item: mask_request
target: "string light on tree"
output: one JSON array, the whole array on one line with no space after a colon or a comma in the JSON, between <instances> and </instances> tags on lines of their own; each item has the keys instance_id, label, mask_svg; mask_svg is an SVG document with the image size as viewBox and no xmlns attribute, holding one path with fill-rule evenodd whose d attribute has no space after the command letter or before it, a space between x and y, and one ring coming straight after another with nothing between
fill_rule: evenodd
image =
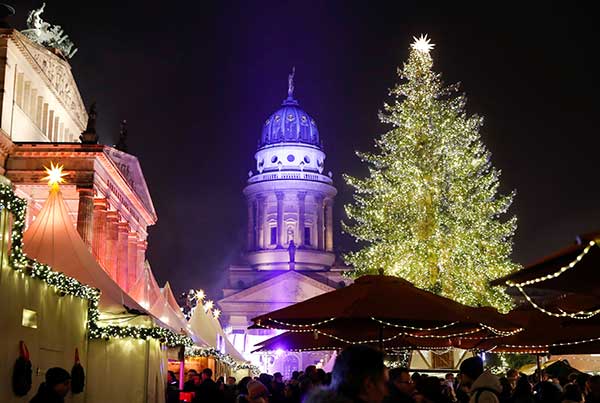
<instances>
[{"instance_id":1,"label":"string light on tree","mask_svg":"<svg viewBox=\"0 0 600 403\"><path fill-rule=\"evenodd\" d=\"M356 269L352 275L377 274L381 267L385 274L402 277L419 287L472 306L493 306L503 311L510 309L511 303L503 288L489 286L489 281L516 271L520 267L511 261L512 239L516 226L516 217L505 217L514 195L498 195L500 172L492 166L489 152L481 140L482 117L467 114L465 94L459 94L457 86L444 86L438 73L434 72L431 51L435 46L426 35L422 35L411 44L408 60L398 72L401 82L390 91L391 98L380 115L381 122L390 126L390 130L376 139L376 151L356 153L370 170L366 179L345 175L345 179L354 191L354 201L344 207L348 218L343 229L363 245L359 250L345 255L345 260Z\"/></svg>"}]
</instances>

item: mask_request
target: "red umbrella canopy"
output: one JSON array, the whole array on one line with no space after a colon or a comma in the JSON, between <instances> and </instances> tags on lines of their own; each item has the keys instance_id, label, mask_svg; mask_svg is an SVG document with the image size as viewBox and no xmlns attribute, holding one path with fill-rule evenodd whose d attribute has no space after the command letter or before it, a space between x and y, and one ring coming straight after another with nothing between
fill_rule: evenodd
<instances>
[{"instance_id":1,"label":"red umbrella canopy","mask_svg":"<svg viewBox=\"0 0 600 403\"><path fill-rule=\"evenodd\" d=\"M254 318L255 328L269 328L289 330L318 330L325 331L335 329L337 336L344 335L343 339L348 342L364 342L365 333L379 336L369 336L376 340L387 339L386 334L393 332L397 339L401 334L426 338L440 337L447 339L466 336L482 338L510 334L520 329L491 308L475 308L466 306L451 300L417 288L410 283L397 277L380 275L367 275L359 278L350 286L327 293L270 313Z\"/></svg>"},{"instance_id":2,"label":"red umbrella canopy","mask_svg":"<svg viewBox=\"0 0 600 403\"><path fill-rule=\"evenodd\" d=\"M511 312L507 315L510 320L522 326L525 330L514 335L494 340L489 340L484 343L486 349L493 352L522 353L534 353L543 354L555 352L562 348L567 348L594 353L600 345L600 326L580 320L581 324L573 325L562 319L549 316L535 309L519 309Z\"/></svg>"},{"instance_id":3,"label":"red umbrella canopy","mask_svg":"<svg viewBox=\"0 0 600 403\"><path fill-rule=\"evenodd\" d=\"M522 288L526 291L532 289L554 290L567 293L568 292L600 297L600 288L597 281L587 281L591 279L599 280L600 260L600 247L596 240L600 238L600 233L580 237L577 244L564 248L558 252L505 277L493 281L492 285L503 285Z\"/></svg>"}]
</instances>

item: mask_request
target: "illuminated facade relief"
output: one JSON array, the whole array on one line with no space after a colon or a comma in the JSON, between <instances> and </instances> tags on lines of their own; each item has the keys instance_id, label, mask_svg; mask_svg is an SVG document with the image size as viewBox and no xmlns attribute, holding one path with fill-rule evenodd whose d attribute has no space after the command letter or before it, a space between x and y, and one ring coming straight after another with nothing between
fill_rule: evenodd
<instances>
[{"instance_id":1,"label":"illuminated facade relief","mask_svg":"<svg viewBox=\"0 0 600 403\"><path fill-rule=\"evenodd\" d=\"M79 142L79 135L85 130L88 117L84 104L72 74L70 66L66 59L52 50L32 41L15 29L0 29L0 81L3 91L0 95L0 133L13 141L66 142Z\"/></svg>"},{"instance_id":2,"label":"illuminated facade relief","mask_svg":"<svg viewBox=\"0 0 600 403\"><path fill-rule=\"evenodd\" d=\"M267 372L289 372L290 368L317 364L324 356L317 360L305 353L249 354L256 349L255 344L277 333L268 329L247 330L251 318L344 286L350 281L341 275L348 267L336 263L333 240L333 204L337 191L334 186L331 172L325 173L325 156L316 122L299 105L293 94L293 75L290 75L288 95L279 109L264 122L256 156L256 171L250 172L247 184L243 191L247 204L247 230L246 251L243 264L229 267L227 286L224 290L224 298L217 303L222 309L222 319L233 344L257 365Z\"/></svg>"}]
</instances>

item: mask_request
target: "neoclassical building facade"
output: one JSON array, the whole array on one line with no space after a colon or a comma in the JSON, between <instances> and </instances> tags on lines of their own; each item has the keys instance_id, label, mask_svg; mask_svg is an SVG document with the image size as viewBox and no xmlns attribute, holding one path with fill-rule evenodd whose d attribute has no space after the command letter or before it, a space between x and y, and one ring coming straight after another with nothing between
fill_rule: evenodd
<instances>
[{"instance_id":1,"label":"neoclassical building facade","mask_svg":"<svg viewBox=\"0 0 600 403\"><path fill-rule=\"evenodd\" d=\"M124 290L129 290L143 271L147 245L147 229L158 220L138 158L114 147L98 144L98 137L95 132L95 111L87 112L67 58L58 50L44 46L31 40L16 29L0 27L0 172L12 181L17 195L27 200L27 224L34 220L48 195L47 185L41 180L45 175L44 167L52 162L64 165L67 182L61 190L74 225L100 264Z\"/></svg>"},{"instance_id":2,"label":"neoclassical building facade","mask_svg":"<svg viewBox=\"0 0 600 403\"><path fill-rule=\"evenodd\" d=\"M290 76L288 94L281 106L264 122L258 148L254 156L256 164L243 191L247 204L247 250L244 256L244 264L230 267L223 299L218 302L222 310L222 317L232 343L249 358L269 372L280 371L287 375L292 371L326 359L321 353L251 355L256 343L275 335L274 331L263 329L248 330L251 318L344 286L350 281L341 275L349 268L338 263L334 251L333 220L333 204L337 191L333 184L332 173L325 170L325 154L316 122L300 106L293 93L293 76Z\"/></svg>"}]
</instances>

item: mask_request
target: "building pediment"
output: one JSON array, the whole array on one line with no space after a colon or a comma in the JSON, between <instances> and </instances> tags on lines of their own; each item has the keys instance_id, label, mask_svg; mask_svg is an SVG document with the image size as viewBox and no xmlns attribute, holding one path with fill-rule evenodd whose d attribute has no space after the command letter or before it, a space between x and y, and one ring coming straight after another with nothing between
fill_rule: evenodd
<instances>
[{"instance_id":1,"label":"building pediment","mask_svg":"<svg viewBox=\"0 0 600 403\"><path fill-rule=\"evenodd\" d=\"M279 305L283 304L287 305L303 301L330 291L334 291L334 288L306 276L293 271L289 271L266 281L222 299L218 303L224 308L228 305L239 305L240 303L255 304L259 304L266 303Z\"/></svg>"},{"instance_id":2,"label":"building pediment","mask_svg":"<svg viewBox=\"0 0 600 403\"><path fill-rule=\"evenodd\" d=\"M111 147L105 147L104 152L112 163L115 165L123 177L131 188L139 198L150 214L156 219L157 216L139 161L136 157Z\"/></svg>"},{"instance_id":3,"label":"building pediment","mask_svg":"<svg viewBox=\"0 0 600 403\"><path fill-rule=\"evenodd\" d=\"M65 60L45 47L33 42L17 31L13 29L10 33L17 46L29 61L34 69L38 71L56 97L63 105L65 109L82 130L86 127L88 116L82 99L71 70L70 64Z\"/></svg>"}]
</instances>

